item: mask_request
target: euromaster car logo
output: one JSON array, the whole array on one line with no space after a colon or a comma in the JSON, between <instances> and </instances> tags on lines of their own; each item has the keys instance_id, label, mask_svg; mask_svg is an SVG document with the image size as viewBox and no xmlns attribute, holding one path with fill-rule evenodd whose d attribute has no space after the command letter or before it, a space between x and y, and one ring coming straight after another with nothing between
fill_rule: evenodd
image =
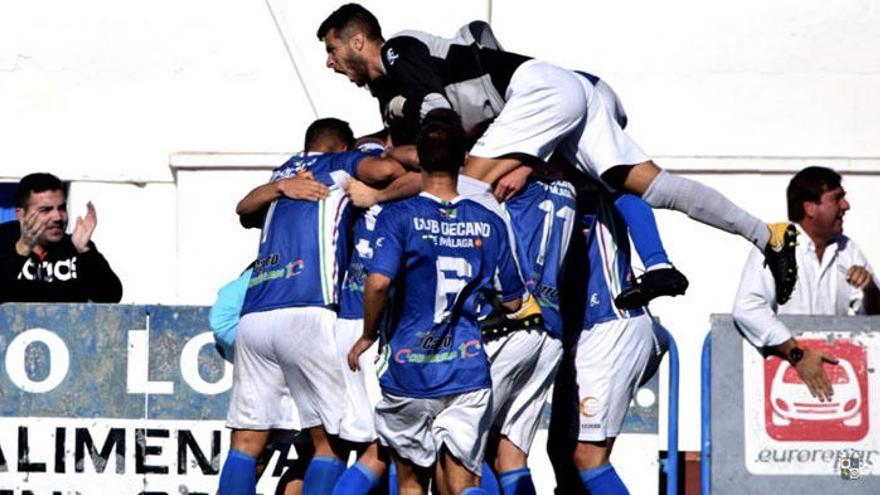
<instances>
[{"instance_id":1,"label":"euromaster car logo","mask_svg":"<svg viewBox=\"0 0 880 495\"><path fill-rule=\"evenodd\" d=\"M836 339L832 341L813 339L798 340L801 346L831 354L839 360L837 365L826 363L824 369L833 388L833 395L830 401L822 402L812 396L795 368L787 362L775 357L767 359L764 364L765 425L768 436L779 441L857 441L863 439L868 433L870 425L869 415L868 366L866 347L847 339Z\"/></svg>"}]
</instances>

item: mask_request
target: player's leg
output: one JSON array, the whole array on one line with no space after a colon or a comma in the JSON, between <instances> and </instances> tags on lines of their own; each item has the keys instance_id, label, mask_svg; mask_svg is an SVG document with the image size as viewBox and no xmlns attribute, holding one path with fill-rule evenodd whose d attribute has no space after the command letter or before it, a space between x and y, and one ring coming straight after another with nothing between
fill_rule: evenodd
<instances>
[{"instance_id":1,"label":"player's leg","mask_svg":"<svg viewBox=\"0 0 880 495\"><path fill-rule=\"evenodd\" d=\"M379 485L387 472L389 464L388 454L380 446L377 441L370 443L352 466L347 469L339 479L334 489L334 495L355 494L361 494L366 495Z\"/></svg>"},{"instance_id":2,"label":"player's leg","mask_svg":"<svg viewBox=\"0 0 880 495\"><path fill-rule=\"evenodd\" d=\"M469 470L444 447L439 456L436 468L435 480L439 482L439 485L441 494L470 494L474 495L486 493L479 488L479 476Z\"/></svg>"},{"instance_id":3,"label":"player's leg","mask_svg":"<svg viewBox=\"0 0 880 495\"><path fill-rule=\"evenodd\" d=\"M781 301L788 301L796 279L796 261L794 257L796 230L789 222L767 224L736 205L718 191L699 182L663 170L651 160L635 164L615 166L601 176L610 184L640 195L651 207L677 210L700 222L727 232L742 236L763 251L777 285L777 298Z\"/></svg>"},{"instance_id":4,"label":"player's leg","mask_svg":"<svg viewBox=\"0 0 880 495\"><path fill-rule=\"evenodd\" d=\"M492 391L487 388L442 398L445 407L437 412L432 425L431 434L434 445L439 446L436 455L438 460L435 467L441 469L438 478L444 480L440 486L446 489L446 493L475 493L485 494L486 492L479 488L483 462L492 416Z\"/></svg>"},{"instance_id":5,"label":"player's leg","mask_svg":"<svg viewBox=\"0 0 880 495\"><path fill-rule=\"evenodd\" d=\"M580 136L577 145L577 166L586 172L599 177L613 188L638 195L654 208L672 209L683 212L693 219L728 232L742 236L763 250L769 249L770 253L782 248L785 243L781 232L775 233L780 227L769 226L737 206L716 190L701 183L662 171L638 146L623 130L611 105L600 89L595 89L592 83L582 78L584 90L596 96L589 99L589 113L584 130ZM792 289L794 281L787 266L778 266L773 274L782 288ZM792 245L780 261L771 254L768 259L772 266L794 264ZM633 221L623 212L628 224Z\"/></svg>"},{"instance_id":6,"label":"player's leg","mask_svg":"<svg viewBox=\"0 0 880 495\"><path fill-rule=\"evenodd\" d=\"M339 429L345 409L345 384L342 367L338 358L335 337L335 313L324 307L285 308L289 320L285 331L273 336L277 359L284 373L286 383L291 395L296 402L303 430L308 432L316 451L306 471L303 482L303 492L311 494L330 494L337 480L345 469L343 459L348 454L338 437Z\"/></svg>"},{"instance_id":7,"label":"player's leg","mask_svg":"<svg viewBox=\"0 0 880 495\"><path fill-rule=\"evenodd\" d=\"M582 128L587 109L587 100L574 73L542 61L532 60L519 67L512 76L505 99L505 107L472 148L461 174L491 185L513 169L527 162L539 164L548 160L559 142L566 136Z\"/></svg>"},{"instance_id":8,"label":"player's leg","mask_svg":"<svg viewBox=\"0 0 880 495\"><path fill-rule=\"evenodd\" d=\"M389 462L385 453L381 453L377 442L373 420L375 405L381 396L374 364L379 344L375 344L360 357L360 371L351 371L347 366L347 353L362 332L362 320L346 319L339 318L336 322L336 336L339 358L342 363L346 386L346 409L340 429L340 438L363 446L362 452L357 461L345 471L338 481L333 494L366 494L380 484L381 480L386 473Z\"/></svg>"},{"instance_id":9,"label":"player's leg","mask_svg":"<svg viewBox=\"0 0 880 495\"><path fill-rule=\"evenodd\" d=\"M588 442L584 441L578 442L574 456L574 461L583 485L591 494L614 495L627 495L629 492L611 464L609 459L615 438L611 437L599 442Z\"/></svg>"},{"instance_id":10,"label":"player's leg","mask_svg":"<svg viewBox=\"0 0 880 495\"><path fill-rule=\"evenodd\" d=\"M655 217L650 205L637 195L622 193L614 203L614 207L621 215L627 225L635 248L646 270L645 274L615 300L615 304L622 309L631 309L644 306L653 298L665 295L682 295L687 288L688 280L672 266L661 240ZM621 130L626 128L628 120L621 101L618 96L606 82L593 75L583 72L578 72L592 87L590 94L591 103L590 112L606 112L605 119L595 117L588 132L596 132L597 123L606 120L615 122ZM629 145L627 140L616 137L614 133L609 133L609 141L617 146L610 146L611 151L617 149L617 153L608 153L607 161L621 163L631 163L644 161L648 159L638 147Z\"/></svg>"},{"instance_id":11,"label":"player's leg","mask_svg":"<svg viewBox=\"0 0 880 495\"><path fill-rule=\"evenodd\" d=\"M628 407L638 384L642 382L647 371L656 369L651 363L659 362L661 345L657 339L655 323L647 313L632 317L600 323L581 334L576 359L577 377L580 400L580 420L581 426L573 459L584 487L592 493L624 494L629 493L610 462L610 455L615 439L620 433Z\"/></svg>"},{"instance_id":12,"label":"player's leg","mask_svg":"<svg viewBox=\"0 0 880 495\"><path fill-rule=\"evenodd\" d=\"M528 456L550 388L554 381L558 367L562 357L562 343L545 332L539 346L538 357L531 366L520 368L521 380L515 391L508 399L509 404L495 419L495 424L500 426L500 435L494 465L502 491L506 495L533 494L535 489L528 466ZM509 347L502 352L511 352L515 348Z\"/></svg>"},{"instance_id":13,"label":"player's leg","mask_svg":"<svg viewBox=\"0 0 880 495\"><path fill-rule=\"evenodd\" d=\"M296 459L289 465L287 470L282 474L276 486L275 495L299 495L303 493L303 480L309 464L314 454L314 448L310 440L307 439L307 435L300 433L294 441L293 446L296 452Z\"/></svg>"},{"instance_id":14,"label":"player's leg","mask_svg":"<svg viewBox=\"0 0 880 495\"><path fill-rule=\"evenodd\" d=\"M503 495L534 495L536 491L527 462L529 456L506 437L502 436L499 440L495 462L495 469L498 474L498 482Z\"/></svg>"},{"instance_id":15,"label":"player's leg","mask_svg":"<svg viewBox=\"0 0 880 495\"><path fill-rule=\"evenodd\" d=\"M401 495L423 495L427 493L430 480L429 471L419 467L407 459L400 456L395 453L391 453L397 473L398 493Z\"/></svg>"},{"instance_id":16,"label":"player's leg","mask_svg":"<svg viewBox=\"0 0 880 495\"><path fill-rule=\"evenodd\" d=\"M307 430L315 448L315 453L305 473L303 481L303 492L310 494L331 494L339 478L345 470L346 466L343 460L345 454L347 454L338 438L328 435L324 427L319 425Z\"/></svg>"},{"instance_id":17,"label":"player's leg","mask_svg":"<svg viewBox=\"0 0 880 495\"><path fill-rule=\"evenodd\" d=\"M268 441L269 431L274 428L295 429L300 426L295 418L296 409L288 394L283 372L278 363L273 360L274 350L269 336L285 323L279 322L277 310L245 314L240 320L235 344L236 364L233 371L233 383L227 420L227 426L233 429L231 449L222 469L219 490L221 494L245 493L255 493L257 476L257 463Z\"/></svg>"},{"instance_id":18,"label":"player's leg","mask_svg":"<svg viewBox=\"0 0 880 495\"><path fill-rule=\"evenodd\" d=\"M574 454L577 445L578 417L578 404L574 365L570 352L565 352L563 360L558 371L553 390L552 407L546 449L550 461L553 468L556 482L555 495L585 493L580 480L578 471L573 462Z\"/></svg>"},{"instance_id":19,"label":"player's leg","mask_svg":"<svg viewBox=\"0 0 880 495\"><path fill-rule=\"evenodd\" d=\"M232 433L231 449L222 468L218 491L219 495L246 494L256 494L257 462L268 440L269 430L241 430L235 429Z\"/></svg>"},{"instance_id":20,"label":"player's leg","mask_svg":"<svg viewBox=\"0 0 880 495\"><path fill-rule=\"evenodd\" d=\"M437 446L433 430L435 419L446 403L440 398L414 398L399 396L383 392L382 397L375 409L375 428L381 444L387 448L393 462L394 468L388 471L396 471L396 482L400 493L425 493L431 474L431 468L435 463L437 455Z\"/></svg>"}]
</instances>

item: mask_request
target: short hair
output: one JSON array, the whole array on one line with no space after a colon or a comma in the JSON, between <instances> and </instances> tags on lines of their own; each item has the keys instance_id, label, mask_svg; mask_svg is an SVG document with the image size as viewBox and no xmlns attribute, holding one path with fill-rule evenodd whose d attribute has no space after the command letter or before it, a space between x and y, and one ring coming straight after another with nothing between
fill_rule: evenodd
<instances>
[{"instance_id":1,"label":"short hair","mask_svg":"<svg viewBox=\"0 0 880 495\"><path fill-rule=\"evenodd\" d=\"M835 189L841 185L841 176L833 170L825 167L815 166L810 166L798 172L791 180L787 188L787 207L789 220L796 222L802 220L805 214L802 202L819 202L823 193Z\"/></svg>"},{"instance_id":2,"label":"short hair","mask_svg":"<svg viewBox=\"0 0 880 495\"><path fill-rule=\"evenodd\" d=\"M308 128L306 132L304 145L306 150L311 150L322 145L344 144L347 149L351 149L354 145L355 140L353 132L348 123L340 119L331 117L315 120Z\"/></svg>"},{"instance_id":3,"label":"short hair","mask_svg":"<svg viewBox=\"0 0 880 495\"><path fill-rule=\"evenodd\" d=\"M56 191L54 190L64 191L63 182L56 176L49 173L32 173L22 178L17 185L15 195L15 205L19 208L25 208L32 193L40 193L46 191Z\"/></svg>"},{"instance_id":4,"label":"short hair","mask_svg":"<svg viewBox=\"0 0 880 495\"><path fill-rule=\"evenodd\" d=\"M456 174L463 164L467 149L465 132L458 114L449 109L435 109L427 114L417 136L417 150L421 168L428 172L441 172Z\"/></svg>"},{"instance_id":5,"label":"short hair","mask_svg":"<svg viewBox=\"0 0 880 495\"><path fill-rule=\"evenodd\" d=\"M330 30L335 29L340 37L346 38L352 35L354 30L358 30L362 32L368 40L375 41L383 41L381 27L376 17L369 11L361 5L353 3L349 3L341 6L328 16L321 24L317 32L318 39L323 41Z\"/></svg>"}]
</instances>

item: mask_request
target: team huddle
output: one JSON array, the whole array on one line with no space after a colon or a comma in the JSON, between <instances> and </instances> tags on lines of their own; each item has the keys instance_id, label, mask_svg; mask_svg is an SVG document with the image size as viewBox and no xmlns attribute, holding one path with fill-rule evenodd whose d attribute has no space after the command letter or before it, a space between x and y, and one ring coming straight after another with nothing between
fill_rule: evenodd
<instances>
[{"instance_id":1,"label":"team huddle","mask_svg":"<svg viewBox=\"0 0 880 495\"><path fill-rule=\"evenodd\" d=\"M254 494L266 447L279 429L304 432L295 439L300 466L281 480L277 493L332 494L363 493L535 494L527 460L547 396L555 381L550 447L559 493L628 494L608 458L635 389L653 374L665 349L666 333L645 309L653 297L683 294L688 281L667 259L651 208L674 208L699 221L744 237L763 251L783 304L795 285L794 228L788 224L766 225L705 185L661 171L625 132L626 116L614 90L598 77L503 50L487 24L473 21L448 38L407 30L384 40L377 18L358 4L347 4L332 12L316 33L327 49L327 66L369 90L378 101L386 130L358 143L346 122L333 118L315 120L305 135L305 149L274 171L269 182L252 190L237 206L243 225L261 227L259 250L244 298L234 346L235 368L227 424L233 430L231 450L221 473L219 494ZM632 276L629 239L646 268L639 278ZM350 451L358 452L357 462L347 467Z\"/></svg>"}]
</instances>

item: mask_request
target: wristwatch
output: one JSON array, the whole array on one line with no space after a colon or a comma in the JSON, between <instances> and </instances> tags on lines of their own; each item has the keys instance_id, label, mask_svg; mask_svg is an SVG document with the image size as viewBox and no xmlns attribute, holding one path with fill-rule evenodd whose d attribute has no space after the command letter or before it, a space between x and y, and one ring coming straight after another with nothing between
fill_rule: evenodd
<instances>
[{"instance_id":1,"label":"wristwatch","mask_svg":"<svg viewBox=\"0 0 880 495\"><path fill-rule=\"evenodd\" d=\"M793 367L804 357L804 353L802 349L798 347L794 347L789 353L788 360Z\"/></svg>"}]
</instances>

